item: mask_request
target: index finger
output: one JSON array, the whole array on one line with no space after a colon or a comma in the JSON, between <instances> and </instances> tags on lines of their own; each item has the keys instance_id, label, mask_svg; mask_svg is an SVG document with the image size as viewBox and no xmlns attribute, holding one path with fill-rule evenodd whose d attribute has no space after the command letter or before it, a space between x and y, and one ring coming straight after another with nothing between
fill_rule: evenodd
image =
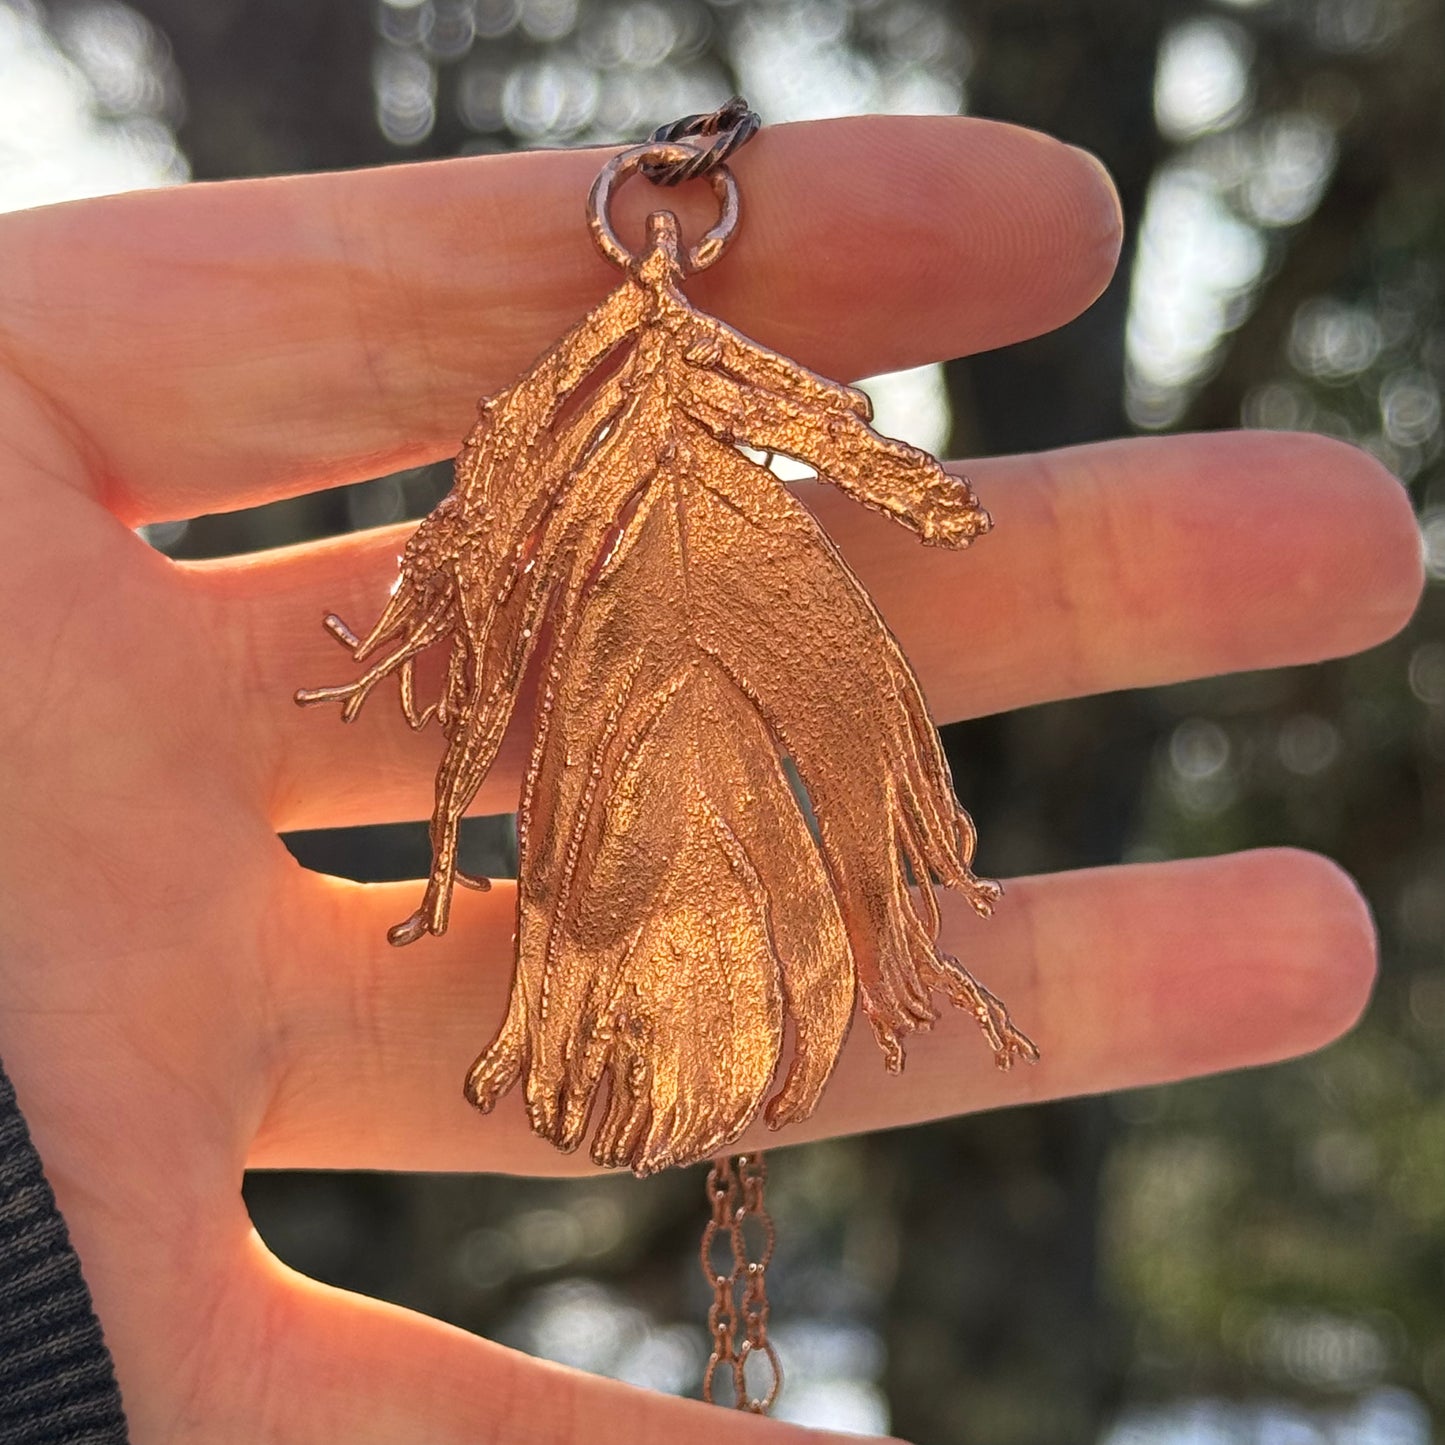
<instances>
[{"instance_id":1,"label":"index finger","mask_svg":"<svg viewBox=\"0 0 1445 1445\"><path fill-rule=\"evenodd\" d=\"M82 476L129 525L239 507L373 476L454 452L481 396L509 382L618 280L587 235L583 202L602 154L572 151L475 158L346 173L197 185L51 207L0 218L0 351L63 426L81 433ZM733 163L742 191L743 229L724 262L689 286L699 305L824 374L844 380L1005 344L1060 325L1096 297L1113 269L1121 233L1117 201L1103 169L1087 154L1020 127L960 117L869 117L768 127ZM708 186L666 193L691 236L712 222ZM637 180L618 193L624 237L660 198Z\"/></svg>"}]
</instances>

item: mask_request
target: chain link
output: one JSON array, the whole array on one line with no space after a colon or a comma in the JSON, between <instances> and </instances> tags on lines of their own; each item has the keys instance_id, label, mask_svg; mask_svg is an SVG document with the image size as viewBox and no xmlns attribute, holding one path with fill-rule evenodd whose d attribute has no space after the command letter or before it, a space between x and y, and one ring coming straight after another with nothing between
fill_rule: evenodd
<instances>
[{"instance_id":1,"label":"chain link","mask_svg":"<svg viewBox=\"0 0 1445 1445\"><path fill-rule=\"evenodd\" d=\"M648 137L652 143L693 142L693 155L669 162L645 161L639 168L644 176L658 186L674 186L717 169L756 134L762 122L743 97L735 96L713 112L689 115L658 128Z\"/></svg>"},{"instance_id":2,"label":"chain link","mask_svg":"<svg viewBox=\"0 0 1445 1445\"><path fill-rule=\"evenodd\" d=\"M782 1384L781 1364L768 1335L769 1302L766 1291L766 1271L774 1252L775 1229L765 1204L766 1161L761 1153L719 1158L710 1167L705 1190L711 1213L701 1238L700 1259L703 1275L714 1295L707 1316L713 1347L703 1378L703 1399L714 1404L714 1384L718 1369L726 1367L733 1380L733 1406L755 1413L766 1414L775 1402ZM756 1355L767 1361L769 1384L763 1396L751 1394L746 1379L747 1363ZM751 1251L745 1230L749 1219L761 1230L761 1248ZM726 1274L720 1270L713 1254L722 1238L727 1244Z\"/></svg>"}]
</instances>

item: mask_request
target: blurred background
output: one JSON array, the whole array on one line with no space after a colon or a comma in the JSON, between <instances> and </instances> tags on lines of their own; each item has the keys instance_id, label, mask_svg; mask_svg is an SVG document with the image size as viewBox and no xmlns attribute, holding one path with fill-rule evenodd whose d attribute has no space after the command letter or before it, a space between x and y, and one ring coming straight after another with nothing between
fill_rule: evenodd
<instances>
[{"instance_id":1,"label":"blurred background","mask_svg":"<svg viewBox=\"0 0 1445 1445\"><path fill-rule=\"evenodd\" d=\"M975 113L1038 126L1101 155L1121 188L1130 236L1115 284L1087 315L1054 335L999 353L875 380L881 429L955 457L1040 448L1141 431L1242 426L1309 428L1352 439L1383 458L1417 498L1434 581L1445 580L1441 389L1445 373L1445 0L359 0L0 0L0 210L139 186L626 139L741 90L769 121L868 111ZM1245 1075L981 1117L777 1153L769 1193L781 1238L771 1283L788 1418L942 1445L1423 1445L1445 1433L1445 606L1435 587L1406 635L1358 659L1037 708L946 730L955 776L997 876L1278 843L1322 849L1361 878L1383 931L1384 975L1363 1027L1319 1057ZM557 1184L487 1178L263 1174L247 1182L256 1225L283 1259L317 1277L405 1303L530 1351L667 1391L697 1391L707 1294L696 1264L703 1172ZM424 514L449 484L444 464L254 511L150 528L151 543L179 557L235 552ZM305 863L365 879L420 876L427 864L420 826L298 835L288 841ZM510 818L471 824L468 865L505 874L515 863Z\"/></svg>"}]
</instances>

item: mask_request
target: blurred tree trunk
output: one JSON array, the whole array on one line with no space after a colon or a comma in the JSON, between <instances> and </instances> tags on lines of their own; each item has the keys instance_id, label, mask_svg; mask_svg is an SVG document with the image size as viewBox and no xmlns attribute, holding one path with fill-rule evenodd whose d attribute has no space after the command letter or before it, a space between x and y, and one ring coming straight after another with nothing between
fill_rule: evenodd
<instances>
[{"instance_id":1,"label":"blurred tree trunk","mask_svg":"<svg viewBox=\"0 0 1445 1445\"><path fill-rule=\"evenodd\" d=\"M186 86L186 115L178 136L199 180L346 168L381 162L390 153L375 124L370 72L374 43L373 6L365 0L134 0L133 7L166 33Z\"/></svg>"},{"instance_id":2,"label":"blurred tree trunk","mask_svg":"<svg viewBox=\"0 0 1445 1445\"><path fill-rule=\"evenodd\" d=\"M1100 1172L1113 1124L1106 1102L1081 1101L945 1123L873 1141L876 1169L895 1181L900 1264L885 1312L893 1431L923 1445L1071 1445L1097 1438L1117 1399L1124 1368L1121 1332L1098 1288L1096 1255ZM1160 146L1152 114L1154 68L1160 35L1175 7L1141 0L994 0L968 10L977 59L970 85L971 111L1032 126L1094 151L1108 166L1121 192L1129 241L1113 283L1086 315L1047 337L952 364L947 373L956 421L954 456L988 455L1083 443L1128 431L1123 405L1123 353L1132 243ZM1003 875L1116 862L1125 846L1158 724L1147 700L1125 696L1089 700L948 728L944 734L961 796L980 824L982 867Z\"/></svg>"}]
</instances>

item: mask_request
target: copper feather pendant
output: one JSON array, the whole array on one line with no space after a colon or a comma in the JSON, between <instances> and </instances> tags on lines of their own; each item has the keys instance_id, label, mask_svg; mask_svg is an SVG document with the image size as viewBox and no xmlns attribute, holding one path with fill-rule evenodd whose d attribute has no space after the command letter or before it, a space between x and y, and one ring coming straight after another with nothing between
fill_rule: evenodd
<instances>
[{"instance_id":1,"label":"copper feather pendant","mask_svg":"<svg viewBox=\"0 0 1445 1445\"><path fill-rule=\"evenodd\" d=\"M456 462L454 487L407 543L395 589L377 624L361 638L333 616L326 624L368 668L354 683L298 693L299 702L340 701L351 718L375 685L394 673L412 726L436 720L446 739L431 824L432 868L420 909L389 933L398 945L447 928L455 883L487 886L457 871L458 825L495 759L533 655L540 653L538 706L518 821L520 851L515 969L506 1021L466 1077L466 1096L485 1112L521 1080L533 1129L567 1151L590 1134L593 1160L643 1173L716 1155L762 1111L774 1129L807 1116L817 1104L860 1003L891 1071L902 1068L904 1036L935 1021L935 993L974 1013L1001 1066L1036 1054L997 1000L939 947L934 882L957 889L986 915L1000 890L971 871L975 830L955 800L947 764L907 661L857 579L810 513L754 454L785 454L934 545L960 548L990 526L969 485L918 449L876 435L864 393L820 378L692 308L680 290L685 275L716 260L737 222L737 187L724 165L710 169L724 216L699 245L684 251L672 212L653 212L643 253L629 256L607 222L611 185L641 166L697 154L675 143L634 148L611 161L592 192L591 221L603 252L625 268L624 282L516 383L486 400ZM435 647L448 658L438 696L418 709L414 659Z\"/></svg>"}]
</instances>

